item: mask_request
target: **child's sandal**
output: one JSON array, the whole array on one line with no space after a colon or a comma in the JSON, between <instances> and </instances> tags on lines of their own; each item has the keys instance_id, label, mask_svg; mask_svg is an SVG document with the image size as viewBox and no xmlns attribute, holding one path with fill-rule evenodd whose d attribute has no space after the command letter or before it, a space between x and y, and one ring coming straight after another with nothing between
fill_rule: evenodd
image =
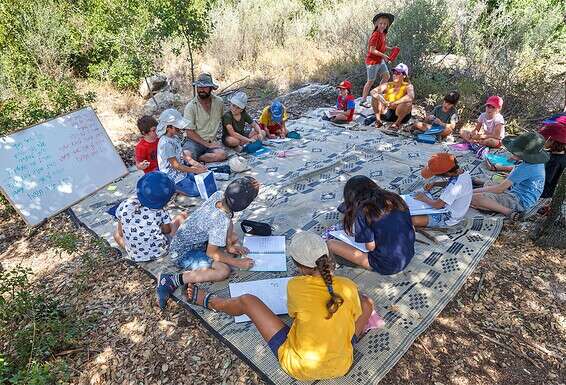
<instances>
[{"instance_id":1,"label":"child's sandal","mask_svg":"<svg viewBox=\"0 0 566 385\"><path fill-rule=\"evenodd\" d=\"M189 287L192 287L192 294L190 298L188 298L188 302L194 304L202 306L207 309L216 312L216 310L209 307L209 302L213 295L213 293L207 293L204 298L202 305L197 302L198 298L199 288L197 285L193 284L189 284Z\"/></svg>"}]
</instances>

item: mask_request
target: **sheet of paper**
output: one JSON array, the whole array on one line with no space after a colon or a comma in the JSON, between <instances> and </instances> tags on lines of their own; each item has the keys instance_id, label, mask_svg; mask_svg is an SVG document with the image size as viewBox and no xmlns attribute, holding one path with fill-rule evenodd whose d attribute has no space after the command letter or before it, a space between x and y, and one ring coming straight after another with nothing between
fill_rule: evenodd
<instances>
[{"instance_id":1,"label":"sheet of paper","mask_svg":"<svg viewBox=\"0 0 566 385\"><path fill-rule=\"evenodd\" d=\"M440 209L435 209L429 205L421 201L414 199L412 195L408 194L400 195L409 207L410 213L413 216L419 215L423 215L448 212L448 209L444 208Z\"/></svg>"},{"instance_id":2,"label":"sheet of paper","mask_svg":"<svg viewBox=\"0 0 566 385\"><path fill-rule=\"evenodd\" d=\"M269 271L276 272L287 271L287 259L285 254L272 254L250 253L247 257L254 259L254 267L248 271Z\"/></svg>"},{"instance_id":3,"label":"sheet of paper","mask_svg":"<svg viewBox=\"0 0 566 385\"><path fill-rule=\"evenodd\" d=\"M268 308L272 310L276 314L287 314L287 285L291 277L286 277L284 278L279 278L255 281L251 281L238 283L230 283L229 286L230 294L232 298L245 294L252 294L256 296L264 302ZM234 316L236 323L251 321L247 315Z\"/></svg>"},{"instance_id":4,"label":"sheet of paper","mask_svg":"<svg viewBox=\"0 0 566 385\"><path fill-rule=\"evenodd\" d=\"M368 250L365 246L365 244L361 243L355 242L354 238L349 236L342 230L338 230L336 231L331 231L329 234L334 237L354 247L363 252L368 252Z\"/></svg>"},{"instance_id":5,"label":"sheet of paper","mask_svg":"<svg viewBox=\"0 0 566 385\"><path fill-rule=\"evenodd\" d=\"M249 249L250 253L267 254L284 254L286 250L285 245L285 236L244 236L243 246Z\"/></svg>"}]
</instances>

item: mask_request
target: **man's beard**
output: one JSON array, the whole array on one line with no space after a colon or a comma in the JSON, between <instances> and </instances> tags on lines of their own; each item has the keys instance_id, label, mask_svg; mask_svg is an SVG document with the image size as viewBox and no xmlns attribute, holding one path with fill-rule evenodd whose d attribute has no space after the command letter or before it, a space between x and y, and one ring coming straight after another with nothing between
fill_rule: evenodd
<instances>
[{"instance_id":1,"label":"man's beard","mask_svg":"<svg viewBox=\"0 0 566 385\"><path fill-rule=\"evenodd\" d=\"M197 92L198 97L201 99L205 99L209 97L210 97L211 93L212 92Z\"/></svg>"}]
</instances>

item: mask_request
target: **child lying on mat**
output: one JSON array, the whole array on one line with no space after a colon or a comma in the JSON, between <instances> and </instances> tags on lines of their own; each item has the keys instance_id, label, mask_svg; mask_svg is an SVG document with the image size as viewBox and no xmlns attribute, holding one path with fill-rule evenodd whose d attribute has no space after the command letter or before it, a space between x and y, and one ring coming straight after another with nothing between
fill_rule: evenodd
<instances>
[{"instance_id":1,"label":"child lying on mat","mask_svg":"<svg viewBox=\"0 0 566 385\"><path fill-rule=\"evenodd\" d=\"M171 242L171 257L179 267L186 271L179 274L161 273L156 290L158 301L161 308L165 308L168 299L178 286L188 283L219 281L226 279L230 273L230 266L242 269L250 269L254 263L253 259L236 257L246 255L248 250L240 245L233 228L232 218L234 214L247 208L258 195L259 183L250 176L233 180L227 187L225 192L217 191L193 213L188 218L180 227Z\"/></svg>"},{"instance_id":2,"label":"child lying on mat","mask_svg":"<svg viewBox=\"0 0 566 385\"><path fill-rule=\"evenodd\" d=\"M168 250L170 240L180 225L186 218L186 214L180 214L173 221L164 209L175 192L175 184L167 175L161 172L150 172L141 177L137 183L137 196L126 199L116 208L117 227L114 234L114 239L121 248L125 249L130 259L137 262L144 262L154 260L166 254Z\"/></svg>"},{"instance_id":3,"label":"child lying on mat","mask_svg":"<svg viewBox=\"0 0 566 385\"><path fill-rule=\"evenodd\" d=\"M412 216L412 222L415 227L428 227L432 228L453 226L460 222L465 215L469 208L472 197L473 190L471 177L469 173L460 168L454 156L447 153L437 153L432 156L427 165L420 173L426 179L436 176L447 178L447 181L427 183L424 190L429 191L435 187L444 187L438 199L431 199L424 193L418 193L413 197L437 209L448 208L449 212L425 215Z\"/></svg>"},{"instance_id":4,"label":"child lying on mat","mask_svg":"<svg viewBox=\"0 0 566 385\"><path fill-rule=\"evenodd\" d=\"M373 310L373 300L359 293L356 283L345 277L337 277L333 275L334 263L322 238L314 233L302 232L294 236L289 247L289 253L296 265L300 274L289 281L287 290L288 298L288 314L294 320L289 328L256 296L248 294L233 298L224 298L208 293L192 284L188 286L187 295L189 301L213 310L236 316L245 314L250 318L278 360L283 370L293 378L304 381L313 381L340 377L348 372L353 362L353 345L366 329Z\"/></svg>"},{"instance_id":5,"label":"child lying on mat","mask_svg":"<svg viewBox=\"0 0 566 385\"><path fill-rule=\"evenodd\" d=\"M384 275L396 274L404 269L414 256L415 233L408 207L402 198L396 194L383 189L366 176L355 176L348 180L344 188L344 201L343 205L344 217L344 230L346 234L355 236L355 242L364 243L369 252L365 253L340 240L331 240L327 241L330 252L366 269L374 271Z\"/></svg>"},{"instance_id":6,"label":"child lying on mat","mask_svg":"<svg viewBox=\"0 0 566 385\"><path fill-rule=\"evenodd\" d=\"M545 181L545 169L544 164L549 160L550 156L544 149L545 141L541 135L533 132L529 132L516 137L507 137L503 139L502 144L513 155L510 159L521 161L513 170L504 181L498 184L480 188L474 190L471 206L478 209L497 212L505 215L512 220L519 220L524 212L536 204L542 193Z\"/></svg>"},{"instance_id":7,"label":"child lying on mat","mask_svg":"<svg viewBox=\"0 0 566 385\"><path fill-rule=\"evenodd\" d=\"M329 120L333 122L341 124L351 122L353 118L355 110L355 99L351 94L352 84L347 80L343 80L338 86L339 94L337 99L336 108L328 112L328 115L323 116L323 120Z\"/></svg>"},{"instance_id":8,"label":"child lying on mat","mask_svg":"<svg viewBox=\"0 0 566 385\"><path fill-rule=\"evenodd\" d=\"M452 133L458 120L457 112L455 107L459 100L460 94L456 91L452 91L444 96L443 104L437 105L429 115L427 115L424 121L419 121L414 123L413 128L418 131L425 132L435 126L439 126L443 129L440 133L442 138L445 138Z\"/></svg>"}]
</instances>

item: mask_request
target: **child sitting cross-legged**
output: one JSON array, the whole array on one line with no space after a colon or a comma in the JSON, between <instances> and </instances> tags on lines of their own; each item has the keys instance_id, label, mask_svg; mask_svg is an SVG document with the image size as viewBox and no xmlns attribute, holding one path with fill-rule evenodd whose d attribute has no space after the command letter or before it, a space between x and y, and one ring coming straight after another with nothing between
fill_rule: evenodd
<instances>
[{"instance_id":1,"label":"child sitting cross-legged","mask_svg":"<svg viewBox=\"0 0 566 385\"><path fill-rule=\"evenodd\" d=\"M354 115L355 109L355 99L351 94L352 84L347 80L343 80L338 86L339 94L337 99L336 108L328 112L328 115L323 116L323 120L329 120L336 123L347 123L352 121Z\"/></svg>"},{"instance_id":2,"label":"child sitting cross-legged","mask_svg":"<svg viewBox=\"0 0 566 385\"><path fill-rule=\"evenodd\" d=\"M502 143L505 148L513 154L510 159L522 162L515 166L506 179L501 183L480 188L474 189L472 199L471 206L478 209L497 212L505 215L512 220L518 220L522 217L522 213L535 205L542 193L545 181L545 164L551 156L544 150L545 141L542 136L534 132L529 132L516 137L507 137L503 139Z\"/></svg>"},{"instance_id":3,"label":"child sitting cross-legged","mask_svg":"<svg viewBox=\"0 0 566 385\"><path fill-rule=\"evenodd\" d=\"M503 99L498 96L490 96L487 100L485 106L485 112L481 113L473 130L462 130L460 134L465 141L473 145L473 149L476 153L481 154L488 148L501 148L502 140L505 136L505 121L500 112L503 105Z\"/></svg>"},{"instance_id":4,"label":"child sitting cross-legged","mask_svg":"<svg viewBox=\"0 0 566 385\"><path fill-rule=\"evenodd\" d=\"M261 128L265 133L266 137L270 139L281 138L285 138L288 132L286 126L286 122L288 119L288 115L286 110L282 103L278 100L274 100L271 105L264 108L259 119L259 124Z\"/></svg>"},{"instance_id":5,"label":"child sitting cross-legged","mask_svg":"<svg viewBox=\"0 0 566 385\"><path fill-rule=\"evenodd\" d=\"M172 220L164 208L175 192L175 184L165 173L155 171L144 175L137 181L137 196L129 198L120 203L116 210L116 216L118 223L114 235L114 239L120 247L126 250L129 259L138 262L142 262L154 260L167 253L170 239L175 233L180 225L186 218L186 214L181 214Z\"/></svg>"},{"instance_id":6,"label":"child sitting cross-legged","mask_svg":"<svg viewBox=\"0 0 566 385\"><path fill-rule=\"evenodd\" d=\"M349 179L344 188L344 202L339 210L344 212L343 224L345 233L354 236L356 242L364 243L369 252L363 252L340 240L329 240L328 245L330 252L354 264L384 275L396 274L404 269L414 256L415 233L408 207L402 198L398 195L381 188L368 177L359 175Z\"/></svg>"},{"instance_id":7,"label":"child sitting cross-legged","mask_svg":"<svg viewBox=\"0 0 566 385\"><path fill-rule=\"evenodd\" d=\"M420 173L426 179L436 176L447 178L449 180L425 184L425 190L428 191L435 187L444 187L438 199L434 199L421 192L416 194L414 198L423 202L437 209L447 208L449 212L416 216L412 216L413 225L417 227L446 227L456 225L464 216L469 208L472 197L473 189L470 173L460 168L454 155L446 153L437 153L432 156L427 165Z\"/></svg>"},{"instance_id":8,"label":"child sitting cross-legged","mask_svg":"<svg viewBox=\"0 0 566 385\"><path fill-rule=\"evenodd\" d=\"M171 108L163 111L160 116L157 128L157 134L160 139L157 148L157 153L159 170L167 174L175 183L177 192L184 195L196 197L200 195L195 181L194 174L203 173L207 171L206 167L197 161L193 160L188 151L183 152L181 140L179 136L181 129L187 129L189 122L176 110Z\"/></svg>"},{"instance_id":9,"label":"child sitting cross-legged","mask_svg":"<svg viewBox=\"0 0 566 385\"><path fill-rule=\"evenodd\" d=\"M242 247L239 243L233 228L232 218L235 212L243 211L251 204L258 194L259 188L259 182L250 176L233 180L227 187L225 192L217 191L195 211L188 218L179 228L171 242L170 255L179 267L187 271L177 274L161 273L156 290L160 308L165 308L168 299L177 287L185 284L198 282L219 281L226 279L230 273L230 266L245 269L253 268L253 259L237 257L247 255L248 250Z\"/></svg>"},{"instance_id":10,"label":"child sitting cross-legged","mask_svg":"<svg viewBox=\"0 0 566 385\"><path fill-rule=\"evenodd\" d=\"M246 111L247 99L247 95L243 92L237 92L230 98L230 110L222 116L223 132L222 141L226 146L236 148L264 138L264 133L259 126ZM250 126L251 129L247 129L246 124Z\"/></svg>"},{"instance_id":11,"label":"child sitting cross-legged","mask_svg":"<svg viewBox=\"0 0 566 385\"><path fill-rule=\"evenodd\" d=\"M288 250L300 274L289 281L287 289L288 313L293 321L289 328L256 296L248 294L232 298L222 298L206 292L195 285L188 285L187 296L192 302L212 310L222 312L233 316L246 315L251 319L286 373L297 380L312 381L340 377L348 372L353 362L353 344L365 330L373 310L373 301L366 296L360 294L355 283L348 278L333 276L334 264L323 238L313 233L303 232L294 235Z\"/></svg>"},{"instance_id":12,"label":"child sitting cross-legged","mask_svg":"<svg viewBox=\"0 0 566 385\"><path fill-rule=\"evenodd\" d=\"M458 120L457 112L455 107L459 100L460 96L457 91L452 91L444 96L443 102L441 105L437 105L430 114L426 116L425 120L416 122L413 124L413 128L418 131L425 132L435 126L442 128L440 135L443 139L452 133Z\"/></svg>"}]
</instances>

